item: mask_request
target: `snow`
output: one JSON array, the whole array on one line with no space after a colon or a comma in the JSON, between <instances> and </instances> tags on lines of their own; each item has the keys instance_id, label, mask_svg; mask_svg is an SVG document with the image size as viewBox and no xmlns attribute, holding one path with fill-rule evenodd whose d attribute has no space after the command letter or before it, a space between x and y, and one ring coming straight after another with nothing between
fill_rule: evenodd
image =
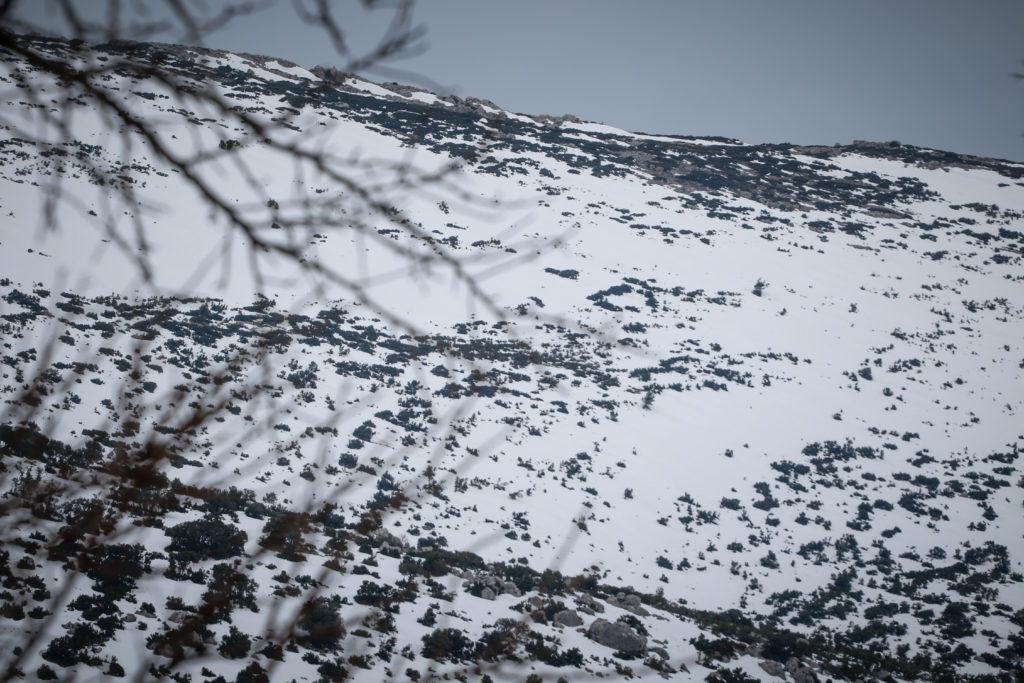
<instances>
[{"instance_id":1,"label":"snow","mask_svg":"<svg viewBox=\"0 0 1024 683\"><path fill-rule=\"evenodd\" d=\"M593 372L575 374L568 363L513 363L454 354L395 359L385 346L301 345L238 362L231 385L204 389L204 401L238 406L189 442L189 464L171 472L185 485L239 485L296 505L337 499L351 521L374 496L384 471L409 488L409 505L389 520L389 529L411 548L431 528L449 544L500 561L585 575L703 609L771 614L770 595L795 588L809 595L853 562L838 560L833 542L849 533L867 559L881 543L908 569L936 546L952 553L988 541L1007 547L1012 571L1022 571L1019 473L1000 475L986 456L1018 448L1024 396L1024 295L1018 252L972 239L960 231L1022 230L1023 188L992 169L956 167L934 169L848 152L823 160L796 154L794 164L835 180L870 172L890 182L912 177L937 194L894 205L913 219L878 218L854 206L863 234L811 231L811 222L850 218L816 208L787 211L722 191L733 219L690 204L693 195L618 164L625 176L593 174L553 155L571 148L514 150L534 142L527 132L487 154L522 171L500 176L466 161L420 191L410 191L406 178L436 175L452 160L425 143L412 146L343 112L305 107L274 139L330 153L335 170L374 192L435 241L457 238L447 252L494 297L494 309L475 297L457 271L437 263L409 270L410 256L433 254L432 246L371 206L357 204L327 174L249 138L198 168L224 202L258 225L265 240L301 246L303 258L367 283L367 296L418 334L446 335L460 343L519 340L538 350L559 351ZM18 329L17 348L39 348L67 333L74 342L54 344L61 359L101 359L68 385L81 402L64 410L55 394L36 417L54 438L81 444L84 431L118 419L101 401L118 397L170 425L186 422L192 408L172 392L203 375L175 364L166 331L149 347L124 334L108 340L98 328L71 326L55 304L65 290L89 298L121 291L128 301L155 293L216 298L228 319L263 293L284 317L345 308L345 330L366 324L411 344L371 306L355 304L344 288L303 271L291 260L264 254L253 271L246 238L218 219L180 174L164 170L144 144L118 150L102 119L86 111L75 119L74 138L105 148L98 160L137 166L134 208L111 200L110 190L65 174L54 226L40 224L39 201L54 179L37 158L11 162L0 199L1 296L41 284L52 292L41 303L56 314ZM940 516L914 514L900 505L904 476L940 477L944 486L973 470L1009 481L986 499L996 515L981 533L979 501L960 495L928 497ZM327 574L328 591L351 596L367 575L327 573L318 554L304 564L272 558L257 545L265 521L239 515L259 586L274 586L273 575ZM180 154L216 148L226 134L219 124L168 114L165 102L138 98L137 111L167 121L159 134ZM455 616L439 621L478 633L522 601L505 594L490 602L466 593L467 580L448 576ZM813 472L787 486L775 464L808 461L804 447L831 441L875 449L877 457L839 461L834 478ZM668 617L645 620L652 642L666 642L675 661L692 662L690 678L704 680L688 640L704 632L694 623ZM157 560L137 592L161 609L172 594L198 602L202 586L165 580L166 560ZM499 398L442 398L446 385L492 369L508 373ZM138 217L157 271L153 283L140 282L133 259L139 252L110 242L107 226L129 235ZM249 633L265 633L294 617L296 603L263 594L265 611L236 617ZM694 145L722 143L638 135L600 124L564 122L568 140L604 145L594 134ZM417 649L430 629L415 621L434 600L423 592L395 615L401 642ZM139 373L158 388L135 398L120 384L113 358L135 359L152 354ZM183 336L182 353L229 369L232 338L205 344ZM433 421L410 433L378 416L420 402L431 406ZM105 651L128 667L145 648L145 632L127 630ZM585 652L590 667L611 653L572 630L532 625ZM894 598L875 569L857 567L863 605ZM286 378L292 362L320 367L310 402ZM398 560L376 552L355 554L355 564L373 558L378 583L398 582ZM123 538L162 553L168 539L149 527L132 527ZM342 363L396 368L391 382L335 371ZM282 79L235 55L223 60L261 83ZM1024 602L1022 581L1000 583L998 599L1018 610ZM61 141L28 112L5 102L18 124ZM315 673L296 656L274 672L274 681ZM443 499L417 487L428 464L445 484ZM850 527L860 503L880 501L864 531ZM392 671L458 668L396 657ZM369 419L377 430L359 449L347 446L356 428ZM364 80L347 83L372 97L395 98L396 93ZM85 319L129 325L92 301ZM378 474L337 468L349 450ZM764 679L757 658L745 655L728 664ZM908 633L891 641L913 644L924 627L902 614ZM271 226L302 219L313 200L317 222L288 230ZM1000 223L989 226L971 204L997 205ZM755 485L764 482L779 505L759 509ZM381 680L383 662L368 670L350 668L356 680ZM228 677L240 669L215 657L201 662ZM859 612L825 624L837 629L868 622ZM827 538L826 562L798 551ZM973 614L980 628L1006 629L999 616ZM50 360L16 361L29 378ZM275 112L282 98L267 93L254 102ZM165 528L197 515L170 512ZM452 329L478 320L483 324L465 335ZM445 104L416 91L409 97L427 104ZM247 401L232 391L261 386ZM1 369L13 392L14 364ZM771 549L781 568L759 562ZM975 661L963 669L987 673L989 666ZM1018 260L1005 266L992 260L999 253ZM557 677L559 670L537 664L535 671ZM702 511L715 521L683 520ZM609 604L604 619L626 614ZM917 224L949 223L929 233ZM352 606L353 625L368 612ZM986 652L981 636L964 641ZM654 677L636 661L637 677ZM199 302L175 304L184 314ZM306 427L326 428L307 439ZM2 312L21 311L11 299Z\"/></svg>"}]
</instances>

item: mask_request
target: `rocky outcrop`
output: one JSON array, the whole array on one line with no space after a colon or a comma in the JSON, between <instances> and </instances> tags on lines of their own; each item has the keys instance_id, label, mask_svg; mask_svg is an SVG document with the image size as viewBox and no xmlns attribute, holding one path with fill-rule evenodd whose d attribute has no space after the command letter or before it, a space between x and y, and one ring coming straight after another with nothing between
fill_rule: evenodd
<instances>
[{"instance_id":1,"label":"rocky outcrop","mask_svg":"<svg viewBox=\"0 0 1024 683\"><path fill-rule=\"evenodd\" d=\"M773 660L764 660L759 662L759 667L771 676L786 679L788 673L795 683L818 683L818 677L816 672L811 666L805 666L797 657L791 657L784 663Z\"/></svg>"},{"instance_id":2,"label":"rocky outcrop","mask_svg":"<svg viewBox=\"0 0 1024 683\"><path fill-rule=\"evenodd\" d=\"M466 570L461 572L456 571L452 573L468 582L470 592L488 600L492 600L503 594L518 597L522 595L521 591L515 583L510 581L504 581L492 574L485 571L477 572Z\"/></svg>"},{"instance_id":3,"label":"rocky outcrop","mask_svg":"<svg viewBox=\"0 0 1024 683\"><path fill-rule=\"evenodd\" d=\"M597 619L592 623L587 632L588 636L597 643L621 652L630 654L643 653L646 649L646 637L636 633L626 625L619 623L613 623L603 619Z\"/></svg>"},{"instance_id":4,"label":"rocky outcrop","mask_svg":"<svg viewBox=\"0 0 1024 683\"><path fill-rule=\"evenodd\" d=\"M634 594L628 594L621 592L615 596L607 598L608 604L615 606L642 617L650 616L650 613L642 606L640 597Z\"/></svg>"},{"instance_id":5,"label":"rocky outcrop","mask_svg":"<svg viewBox=\"0 0 1024 683\"><path fill-rule=\"evenodd\" d=\"M785 664L785 670L792 676L795 683L818 683L818 678L816 673L811 667L803 665L797 657L790 657Z\"/></svg>"},{"instance_id":6,"label":"rocky outcrop","mask_svg":"<svg viewBox=\"0 0 1024 683\"><path fill-rule=\"evenodd\" d=\"M515 597L519 597L523 594L515 583L510 581L506 581L501 584L502 593Z\"/></svg>"},{"instance_id":7,"label":"rocky outcrop","mask_svg":"<svg viewBox=\"0 0 1024 683\"><path fill-rule=\"evenodd\" d=\"M583 620L579 615L576 610L568 609L557 612L552 619L554 623L567 627L574 627L583 625Z\"/></svg>"},{"instance_id":8,"label":"rocky outcrop","mask_svg":"<svg viewBox=\"0 0 1024 683\"><path fill-rule=\"evenodd\" d=\"M584 593L578 595L576 600L579 611L589 615L593 615L605 612L605 607L597 600L588 594Z\"/></svg>"}]
</instances>

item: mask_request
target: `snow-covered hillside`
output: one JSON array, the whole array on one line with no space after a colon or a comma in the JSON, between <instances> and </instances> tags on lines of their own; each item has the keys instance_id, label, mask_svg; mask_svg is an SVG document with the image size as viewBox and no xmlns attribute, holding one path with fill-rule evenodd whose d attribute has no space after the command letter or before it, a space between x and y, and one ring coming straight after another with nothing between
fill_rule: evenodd
<instances>
[{"instance_id":1,"label":"snow-covered hillside","mask_svg":"<svg viewBox=\"0 0 1024 683\"><path fill-rule=\"evenodd\" d=\"M1009 676L1024 664L1024 477L1018 461L1024 437L1024 165L886 143L812 147L637 134L579 120L509 113L486 101L448 97L252 56L145 43L88 48L36 38L26 48L76 69L129 56L219 98L192 100L157 80L112 72L102 87L147 128L111 127L95 97L76 97L66 130L41 113L63 86L39 66L5 54L0 149L0 281L3 503L0 634L5 659L30 676L177 675L194 680L337 680L415 680L448 674L465 680L616 676L713 680ZM266 128L262 140L230 117L232 107ZM196 195L196 176L216 189L213 197ZM196 159L202 163L175 168L166 158ZM313 163L326 149L336 166Z\"/></svg>"}]
</instances>

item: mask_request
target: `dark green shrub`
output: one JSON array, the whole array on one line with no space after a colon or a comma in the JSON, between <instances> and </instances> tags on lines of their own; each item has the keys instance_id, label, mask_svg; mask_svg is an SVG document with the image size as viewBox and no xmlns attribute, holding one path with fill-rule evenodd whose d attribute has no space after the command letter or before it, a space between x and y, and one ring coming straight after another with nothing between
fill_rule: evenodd
<instances>
[{"instance_id":1,"label":"dark green shrub","mask_svg":"<svg viewBox=\"0 0 1024 683\"><path fill-rule=\"evenodd\" d=\"M87 576L95 581L93 588L114 600L122 599L136 588L135 580L150 570L150 556L140 544L114 544L94 547L85 557L83 564Z\"/></svg>"},{"instance_id":2,"label":"dark green shrub","mask_svg":"<svg viewBox=\"0 0 1024 683\"><path fill-rule=\"evenodd\" d=\"M355 602L359 604L375 606L385 608L389 607L393 600L394 591L390 586L384 585L379 585L371 581L363 581L358 590L354 598Z\"/></svg>"},{"instance_id":3,"label":"dark green shrub","mask_svg":"<svg viewBox=\"0 0 1024 683\"><path fill-rule=\"evenodd\" d=\"M259 608L256 602L256 592L258 587L255 581L226 564L222 563L213 567L209 584L209 590L205 592L201 601L210 608L209 623L215 623L229 618L231 612L237 608L245 608L253 612L258 612Z\"/></svg>"},{"instance_id":4,"label":"dark green shrub","mask_svg":"<svg viewBox=\"0 0 1024 683\"><path fill-rule=\"evenodd\" d=\"M276 552L279 558L290 561L305 561L305 554L310 548L303 538L303 534L308 530L308 517L302 513L288 512L281 512L270 518L263 527L264 536L260 539L259 544L269 550Z\"/></svg>"},{"instance_id":5,"label":"dark green shrub","mask_svg":"<svg viewBox=\"0 0 1024 683\"><path fill-rule=\"evenodd\" d=\"M301 609L297 625L302 632L296 640L302 645L313 650L327 650L336 647L340 640L345 637L346 632L339 613L336 601L322 597L318 597L305 603Z\"/></svg>"},{"instance_id":6,"label":"dark green shrub","mask_svg":"<svg viewBox=\"0 0 1024 683\"><path fill-rule=\"evenodd\" d=\"M252 662L247 667L240 671L235 680L235 683L269 683L269 677L263 667L258 662Z\"/></svg>"},{"instance_id":7,"label":"dark green shrub","mask_svg":"<svg viewBox=\"0 0 1024 683\"><path fill-rule=\"evenodd\" d=\"M240 631L233 625L229 628L229 632L222 637L218 650L221 655L229 659L239 659L247 656L252 645L250 637Z\"/></svg>"},{"instance_id":8,"label":"dark green shrub","mask_svg":"<svg viewBox=\"0 0 1024 683\"><path fill-rule=\"evenodd\" d=\"M784 663L793 657L802 658L808 655L811 651L811 646L806 637L794 632L784 631L778 631L766 639L762 651L762 657Z\"/></svg>"},{"instance_id":9,"label":"dark green shrub","mask_svg":"<svg viewBox=\"0 0 1024 683\"><path fill-rule=\"evenodd\" d=\"M722 668L710 673L704 680L708 683L757 683L758 679L752 677L744 672L739 668L728 669Z\"/></svg>"},{"instance_id":10,"label":"dark green shrub","mask_svg":"<svg viewBox=\"0 0 1024 683\"><path fill-rule=\"evenodd\" d=\"M42 653L42 658L48 661L63 667L68 667L80 663L93 663L96 659L91 652L92 648L99 646L103 643L103 638L100 632L89 624L83 623L77 623L72 626L68 634L53 639Z\"/></svg>"},{"instance_id":11,"label":"dark green shrub","mask_svg":"<svg viewBox=\"0 0 1024 683\"><path fill-rule=\"evenodd\" d=\"M105 673L106 676L118 678L124 677L126 673L123 667L118 661L116 657L112 657L108 665L107 671Z\"/></svg>"},{"instance_id":12,"label":"dark green shrub","mask_svg":"<svg viewBox=\"0 0 1024 683\"><path fill-rule=\"evenodd\" d=\"M439 662L448 661L458 663L475 657L476 647L464 632L453 628L445 628L435 630L422 638L423 646L421 650L422 655Z\"/></svg>"},{"instance_id":13,"label":"dark green shrub","mask_svg":"<svg viewBox=\"0 0 1024 683\"><path fill-rule=\"evenodd\" d=\"M166 530L165 533L171 538L171 542L165 549L170 552L176 552L189 562L204 559L225 559L241 555L248 537L245 532L219 520L207 519L184 522Z\"/></svg>"}]
</instances>

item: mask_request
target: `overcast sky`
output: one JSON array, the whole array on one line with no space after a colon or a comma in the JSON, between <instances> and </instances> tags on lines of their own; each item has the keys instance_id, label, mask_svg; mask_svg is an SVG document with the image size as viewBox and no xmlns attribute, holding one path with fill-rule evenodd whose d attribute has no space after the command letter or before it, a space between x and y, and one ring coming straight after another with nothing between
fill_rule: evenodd
<instances>
[{"instance_id":1,"label":"overcast sky","mask_svg":"<svg viewBox=\"0 0 1024 683\"><path fill-rule=\"evenodd\" d=\"M422 53L388 64L406 73L383 71L365 74L375 80L398 80L491 100L508 111L572 115L641 132L735 137L748 142L846 143L855 139L890 140L953 151L1024 161L1024 82L1012 78L1013 71L1024 71L1024 0L422 0L415 6L414 21L426 30ZM343 64L324 35L299 21L289 1L241 19L205 39L208 46L284 57L304 66ZM349 40L357 49L368 50L383 33L389 12L366 13L355 0L333 1ZM46 3L32 1L25 7L46 25L58 26L40 17ZM83 6L101 6L99 0L83 0Z\"/></svg>"}]
</instances>

